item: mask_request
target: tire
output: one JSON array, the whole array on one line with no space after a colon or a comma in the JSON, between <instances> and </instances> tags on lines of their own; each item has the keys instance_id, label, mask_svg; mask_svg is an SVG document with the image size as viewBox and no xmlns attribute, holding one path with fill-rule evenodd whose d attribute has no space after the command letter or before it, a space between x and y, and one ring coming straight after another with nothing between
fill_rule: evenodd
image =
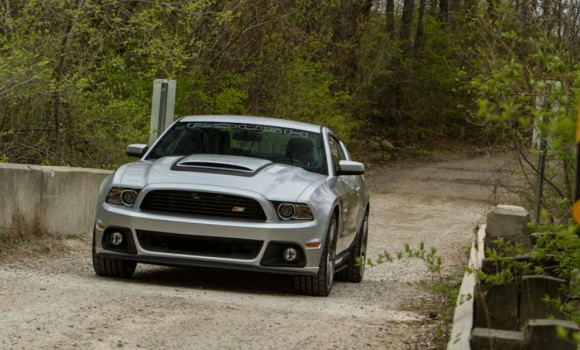
<instances>
[{"instance_id":1,"label":"tire","mask_svg":"<svg viewBox=\"0 0 580 350\"><path fill-rule=\"evenodd\" d=\"M137 264L136 262L121 260L123 259L107 258L100 257L96 255L95 242L96 238L93 232L92 252L92 256L93 268L97 275L107 277L126 278L130 278L134 274Z\"/></svg>"},{"instance_id":2,"label":"tire","mask_svg":"<svg viewBox=\"0 0 580 350\"><path fill-rule=\"evenodd\" d=\"M295 276L294 284L296 292L307 295L318 296L327 296L330 294L334 280L335 263L336 253L336 236L338 227L338 223L336 215L333 215L329 225L325 242L317 275L311 276Z\"/></svg>"},{"instance_id":3,"label":"tire","mask_svg":"<svg viewBox=\"0 0 580 350\"><path fill-rule=\"evenodd\" d=\"M368 237L368 218L369 214L367 209L357 236L353 242L352 251L347 261L347 266L339 272L337 277L342 281L358 283L362 281L366 264L366 256Z\"/></svg>"}]
</instances>

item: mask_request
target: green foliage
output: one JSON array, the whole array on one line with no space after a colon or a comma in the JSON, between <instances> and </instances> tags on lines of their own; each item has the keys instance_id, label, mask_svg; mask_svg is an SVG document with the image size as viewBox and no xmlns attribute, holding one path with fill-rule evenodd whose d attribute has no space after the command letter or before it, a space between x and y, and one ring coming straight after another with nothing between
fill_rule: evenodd
<instances>
[{"instance_id":1,"label":"green foliage","mask_svg":"<svg viewBox=\"0 0 580 350\"><path fill-rule=\"evenodd\" d=\"M518 256L521 256L527 252L519 243L511 241L504 241L501 237L493 242L493 248L486 247L485 254L486 258L491 259L495 264L498 270L498 273L488 274L479 270L475 271L478 279L482 282L495 285L513 283L518 276L531 273L534 269L533 263L526 259L517 259Z\"/></svg>"},{"instance_id":2,"label":"green foliage","mask_svg":"<svg viewBox=\"0 0 580 350\"><path fill-rule=\"evenodd\" d=\"M381 147L377 140L431 154L456 139L471 144L511 139L521 147L530 141L533 123L548 118L544 128L553 146L552 159L564 163L563 169L549 169L558 199L545 204L550 216L561 217L557 202L569 197L570 145L579 77L578 40L570 35L578 25L573 8L546 22L538 11L524 15L509 1L499 1L491 8L480 2L463 3L443 14L436 7L417 9L424 14L420 23L417 17L406 38L385 30L387 19L383 2L312 0L281 2L263 0L233 1L188 0L179 2L81 1L13 1L0 6L0 152L12 162L110 167L126 160L123 150L127 142L146 142L152 81L157 78L178 80L176 116L192 114L248 114L287 118L328 125L344 138L363 142L352 142L353 147L368 158ZM535 106L538 95L549 105L560 105L539 112ZM400 23L399 13L392 13L397 27ZM560 80L561 85L547 83Z\"/></svg>"},{"instance_id":3,"label":"green foliage","mask_svg":"<svg viewBox=\"0 0 580 350\"><path fill-rule=\"evenodd\" d=\"M16 234L15 231L4 226L0 225L0 254L12 249L21 245L27 241L26 237L23 237L23 235Z\"/></svg>"},{"instance_id":4,"label":"green foliage","mask_svg":"<svg viewBox=\"0 0 580 350\"><path fill-rule=\"evenodd\" d=\"M233 73L223 73L218 81L213 82L199 69L190 72L186 72L176 78L178 86L178 95L176 99L176 114L180 115L201 114L247 114L247 109L245 104L248 98L248 94L244 89L247 80L242 75Z\"/></svg>"},{"instance_id":5,"label":"green foliage","mask_svg":"<svg viewBox=\"0 0 580 350\"><path fill-rule=\"evenodd\" d=\"M361 49L364 54L362 59L360 73L360 83L355 91L355 99L356 113L363 115L369 126L369 133L393 140L400 146L412 146L417 144L441 146L441 140L469 140L473 143L479 132L479 125L466 123L466 109L473 105L472 98L469 91L463 88L467 68L458 53L459 38L438 20L427 15L424 25L425 37L421 46L410 52L403 50L400 43L394 40L389 40L388 34L384 32L385 25L383 17L372 17L367 25ZM428 150L432 147L423 147Z\"/></svg>"},{"instance_id":6,"label":"green foliage","mask_svg":"<svg viewBox=\"0 0 580 350\"><path fill-rule=\"evenodd\" d=\"M454 313L459 293L461 276L463 271L457 271L449 275L443 273L443 263L441 257L437 254L437 250L432 246L428 251L425 247L425 245L422 241L417 248L413 248L409 244L405 244L404 249L395 253L397 260L406 259L418 259L424 262L430 274L428 279L424 279L417 282L420 287L428 293L428 297L419 297L409 305L411 309L427 312L430 316L435 317L439 320L435 329L435 339L438 348L444 348L449 340ZM385 251L381 253L376 261L368 260L367 264L371 267L385 263L392 263L394 260L391 254ZM461 300L468 300L472 297L468 295L466 296L461 296Z\"/></svg>"},{"instance_id":7,"label":"green foliage","mask_svg":"<svg viewBox=\"0 0 580 350\"><path fill-rule=\"evenodd\" d=\"M334 88L338 83L331 73L325 69L324 64L298 59L290 65L284 73L279 93L279 103L277 111L277 115L290 119L330 126L340 137L348 139L352 130L358 125L350 119L345 111L350 99L348 93Z\"/></svg>"},{"instance_id":8,"label":"green foliage","mask_svg":"<svg viewBox=\"0 0 580 350\"><path fill-rule=\"evenodd\" d=\"M504 5L502 18L490 19L482 16L474 19L474 25L484 29L479 32L472 32L481 43L467 52L471 54L465 56L476 70L468 84L469 89L477 98L474 119L483 125L488 136L505 140L519 153L521 165L519 169L523 182L515 191L524 201L525 206L532 208L538 181L537 159L542 138L547 144L544 197L542 203L543 210L546 215L543 219L558 223L565 223L569 217L569 205L572 201L575 152L575 136L578 96L580 85L578 56L570 55L570 50L577 52L579 47L563 45L561 40L555 40L542 18L528 18L526 23L517 9ZM574 40L566 30L560 33L562 40ZM511 189L508 183L504 186Z\"/></svg>"},{"instance_id":9,"label":"green foliage","mask_svg":"<svg viewBox=\"0 0 580 350\"><path fill-rule=\"evenodd\" d=\"M532 251L532 258L536 261L550 261L553 263L545 269L544 273L549 273L564 279L571 280L577 277L577 273L580 268L580 238L578 235L580 232L580 226L573 224L568 225L550 226L544 226L535 228L539 235L533 250ZM575 291L574 294L580 295L579 291Z\"/></svg>"},{"instance_id":10,"label":"green foliage","mask_svg":"<svg viewBox=\"0 0 580 350\"><path fill-rule=\"evenodd\" d=\"M339 37L333 34L333 18L344 12L361 15L333 2L300 1L288 3L191 0L182 2L125 2L108 0L99 2L87 1L76 2L58 1L33 2L15 1L0 9L0 153L8 157L7 161L112 168L126 159L123 153L126 143L147 141L148 134L152 81L157 78L175 79L178 83L176 116L195 114L253 114L287 118L328 125L347 140L359 123L351 115L349 83L340 79L351 68L332 52L352 53L358 36ZM312 13L320 17L313 21Z\"/></svg>"}]
</instances>

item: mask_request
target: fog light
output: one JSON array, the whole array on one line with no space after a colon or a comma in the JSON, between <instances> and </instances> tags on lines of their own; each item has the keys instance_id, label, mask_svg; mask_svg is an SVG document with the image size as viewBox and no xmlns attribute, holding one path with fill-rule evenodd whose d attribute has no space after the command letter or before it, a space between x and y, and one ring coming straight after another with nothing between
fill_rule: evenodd
<instances>
[{"instance_id":1,"label":"fog light","mask_svg":"<svg viewBox=\"0 0 580 350\"><path fill-rule=\"evenodd\" d=\"M123 242L124 238L122 233L118 232L114 232L110 234L109 238L109 242L114 246L120 246Z\"/></svg>"},{"instance_id":2,"label":"fog light","mask_svg":"<svg viewBox=\"0 0 580 350\"><path fill-rule=\"evenodd\" d=\"M296 249L292 247L287 247L283 252L282 256L284 261L291 263L292 262L296 261L298 257L298 253Z\"/></svg>"}]
</instances>

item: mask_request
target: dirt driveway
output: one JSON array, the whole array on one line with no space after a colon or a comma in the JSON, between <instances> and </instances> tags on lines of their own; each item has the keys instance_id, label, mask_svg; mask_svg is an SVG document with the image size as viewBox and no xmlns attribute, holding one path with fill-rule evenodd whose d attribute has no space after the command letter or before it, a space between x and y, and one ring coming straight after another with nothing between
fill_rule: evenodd
<instances>
[{"instance_id":1,"label":"dirt driveway","mask_svg":"<svg viewBox=\"0 0 580 350\"><path fill-rule=\"evenodd\" d=\"M368 268L362 284L337 283L328 298L309 297L292 294L292 280L287 277L201 269L139 266L133 280L118 280L95 277L90 260L90 237L85 236L80 240L69 240L70 251L57 258L41 258L0 265L0 349L339 349L422 349L431 347L432 321L425 313L408 311L404 306L415 300L422 290L414 282L426 277L428 273L422 262L405 260ZM387 167L370 169L367 176L371 191L371 205L369 257L375 258L385 250L394 252L402 249L405 242L415 246L421 242L437 248L448 269L459 266L466 260L465 248L470 244L474 228L490 205L496 177L502 174L494 170L507 159L502 156L485 156L479 155L438 162L397 162Z\"/></svg>"}]
</instances>

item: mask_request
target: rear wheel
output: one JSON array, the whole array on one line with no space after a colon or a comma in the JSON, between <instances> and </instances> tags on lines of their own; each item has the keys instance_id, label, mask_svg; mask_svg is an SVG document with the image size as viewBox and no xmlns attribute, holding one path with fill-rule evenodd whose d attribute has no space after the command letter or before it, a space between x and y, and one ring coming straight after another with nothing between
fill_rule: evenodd
<instances>
[{"instance_id":1,"label":"rear wheel","mask_svg":"<svg viewBox=\"0 0 580 350\"><path fill-rule=\"evenodd\" d=\"M136 262L121 260L123 259L108 258L100 257L96 255L95 243L95 233L93 233L92 251L92 255L93 267L97 275L102 276L109 277L126 278L130 278L134 274L136 267L137 263Z\"/></svg>"},{"instance_id":2,"label":"rear wheel","mask_svg":"<svg viewBox=\"0 0 580 350\"><path fill-rule=\"evenodd\" d=\"M336 253L336 248L337 220L336 215L333 215L328 230L317 275L311 276L295 276L295 289L298 293L316 296L329 296L334 280L335 263Z\"/></svg>"},{"instance_id":3,"label":"rear wheel","mask_svg":"<svg viewBox=\"0 0 580 350\"><path fill-rule=\"evenodd\" d=\"M368 233L368 209L367 209L361 226L353 244L351 254L348 259L346 268L345 268L338 273L338 277L343 281L358 283L362 281L366 264Z\"/></svg>"}]
</instances>

